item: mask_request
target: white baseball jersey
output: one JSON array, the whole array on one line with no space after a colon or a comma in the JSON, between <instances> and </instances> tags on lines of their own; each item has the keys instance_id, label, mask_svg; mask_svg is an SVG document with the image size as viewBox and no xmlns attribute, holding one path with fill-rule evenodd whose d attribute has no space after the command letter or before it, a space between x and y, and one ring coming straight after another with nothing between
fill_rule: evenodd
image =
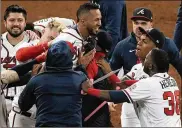
<instances>
[{"instance_id":1,"label":"white baseball jersey","mask_svg":"<svg viewBox=\"0 0 182 128\"><path fill-rule=\"evenodd\" d=\"M123 103L122 108L121 118L122 126L125 127L140 127L140 125L141 127L140 122L138 118L134 109L134 108L133 104L129 103ZM131 79L138 80L142 79L147 78L150 76L143 71L143 67L142 63L140 63L135 65L134 65L131 70L131 71L126 74L127 77ZM120 79L120 76L119 77Z\"/></svg>"},{"instance_id":2,"label":"white baseball jersey","mask_svg":"<svg viewBox=\"0 0 182 128\"><path fill-rule=\"evenodd\" d=\"M56 20L62 23L66 26L68 27L72 27L76 24L74 20L72 19L63 18L55 17L51 17L49 18L43 19L33 22L34 26L34 29L40 31L38 32L42 33L42 31L48 24L50 22L54 20Z\"/></svg>"},{"instance_id":3,"label":"white baseball jersey","mask_svg":"<svg viewBox=\"0 0 182 128\"><path fill-rule=\"evenodd\" d=\"M16 45L14 47L12 44L11 45L7 39L7 32L3 34L2 33L1 40L1 71L9 69L17 65L18 64L18 60L17 62L15 55L16 57L16 51L23 45L28 45L35 42L30 41L29 36L26 34L24 34L24 36L23 40ZM14 94L15 96L14 91L8 92L9 93L8 95L10 96L14 96ZM11 90L10 88L9 90Z\"/></svg>"},{"instance_id":4,"label":"white baseball jersey","mask_svg":"<svg viewBox=\"0 0 182 128\"><path fill-rule=\"evenodd\" d=\"M73 46L76 52L74 56L73 57L73 67L75 67L78 59L77 56L78 58L78 49L82 49L83 44L85 43L83 39L78 33L75 29L71 28L66 28L68 29L64 29L62 33L60 33L60 35L54 39L52 44L57 43L59 41L64 40L62 41L67 41L73 44Z\"/></svg>"},{"instance_id":5,"label":"white baseball jersey","mask_svg":"<svg viewBox=\"0 0 182 128\"><path fill-rule=\"evenodd\" d=\"M143 79L124 90L123 91L127 96L131 103L137 104L137 108L134 109L136 110L142 127L181 127L180 113L179 102L179 98L180 94L176 81L166 73L157 73L151 77L144 79Z\"/></svg>"}]
</instances>

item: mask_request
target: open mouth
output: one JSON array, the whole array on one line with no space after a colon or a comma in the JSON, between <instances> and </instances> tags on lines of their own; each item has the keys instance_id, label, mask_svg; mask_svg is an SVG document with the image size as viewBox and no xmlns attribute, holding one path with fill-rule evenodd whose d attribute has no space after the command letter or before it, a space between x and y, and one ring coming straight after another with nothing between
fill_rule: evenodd
<instances>
[{"instance_id":1,"label":"open mouth","mask_svg":"<svg viewBox=\"0 0 182 128\"><path fill-rule=\"evenodd\" d=\"M136 52L142 51L141 50L138 46L136 49Z\"/></svg>"}]
</instances>

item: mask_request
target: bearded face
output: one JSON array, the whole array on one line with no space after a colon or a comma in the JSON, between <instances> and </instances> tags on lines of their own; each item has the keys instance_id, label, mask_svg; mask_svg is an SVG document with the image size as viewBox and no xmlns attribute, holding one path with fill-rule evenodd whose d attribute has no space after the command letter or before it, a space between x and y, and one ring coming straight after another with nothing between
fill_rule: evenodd
<instances>
[{"instance_id":1,"label":"bearded face","mask_svg":"<svg viewBox=\"0 0 182 128\"><path fill-rule=\"evenodd\" d=\"M86 24L88 25L86 25L88 33L90 34L88 35L96 35L101 25L101 13L99 9L95 10L92 10L90 11L89 16L88 15L86 22L87 20Z\"/></svg>"},{"instance_id":2,"label":"bearded face","mask_svg":"<svg viewBox=\"0 0 182 128\"><path fill-rule=\"evenodd\" d=\"M22 13L10 13L5 22L5 25L6 29L8 32L12 37L16 37L20 36L23 32L25 28L26 24L25 18Z\"/></svg>"}]
</instances>

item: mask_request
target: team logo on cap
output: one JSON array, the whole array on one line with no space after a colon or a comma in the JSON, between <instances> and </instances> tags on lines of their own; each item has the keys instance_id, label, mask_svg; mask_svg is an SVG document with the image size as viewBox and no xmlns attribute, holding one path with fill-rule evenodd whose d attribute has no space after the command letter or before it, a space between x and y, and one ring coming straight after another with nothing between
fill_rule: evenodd
<instances>
[{"instance_id":1,"label":"team logo on cap","mask_svg":"<svg viewBox=\"0 0 182 128\"><path fill-rule=\"evenodd\" d=\"M157 43L159 43L159 40L156 40Z\"/></svg>"},{"instance_id":2,"label":"team logo on cap","mask_svg":"<svg viewBox=\"0 0 182 128\"><path fill-rule=\"evenodd\" d=\"M141 14L144 15L144 9L142 9L138 12L137 13L137 14Z\"/></svg>"}]
</instances>

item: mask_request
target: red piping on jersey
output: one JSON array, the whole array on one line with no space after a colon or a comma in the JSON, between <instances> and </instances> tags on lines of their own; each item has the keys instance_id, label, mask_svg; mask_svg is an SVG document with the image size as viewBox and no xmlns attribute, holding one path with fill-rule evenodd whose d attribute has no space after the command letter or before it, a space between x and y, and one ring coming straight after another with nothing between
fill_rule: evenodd
<instances>
[{"instance_id":1,"label":"red piping on jersey","mask_svg":"<svg viewBox=\"0 0 182 128\"><path fill-rule=\"evenodd\" d=\"M48 46L48 42L44 43L42 43L38 45L34 46L27 47L21 48L16 52L16 58L18 61L22 61L22 62L26 61L30 59L33 59L39 55L44 52L49 48Z\"/></svg>"},{"instance_id":2,"label":"red piping on jersey","mask_svg":"<svg viewBox=\"0 0 182 128\"><path fill-rule=\"evenodd\" d=\"M131 103L133 103L133 101L129 94L126 90L122 90L128 98Z\"/></svg>"},{"instance_id":3,"label":"red piping on jersey","mask_svg":"<svg viewBox=\"0 0 182 128\"><path fill-rule=\"evenodd\" d=\"M61 33L65 33L70 35L74 37L83 42L83 40L77 37L71 33L67 32L63 32Z\"/></svg>"}]
</instances>

